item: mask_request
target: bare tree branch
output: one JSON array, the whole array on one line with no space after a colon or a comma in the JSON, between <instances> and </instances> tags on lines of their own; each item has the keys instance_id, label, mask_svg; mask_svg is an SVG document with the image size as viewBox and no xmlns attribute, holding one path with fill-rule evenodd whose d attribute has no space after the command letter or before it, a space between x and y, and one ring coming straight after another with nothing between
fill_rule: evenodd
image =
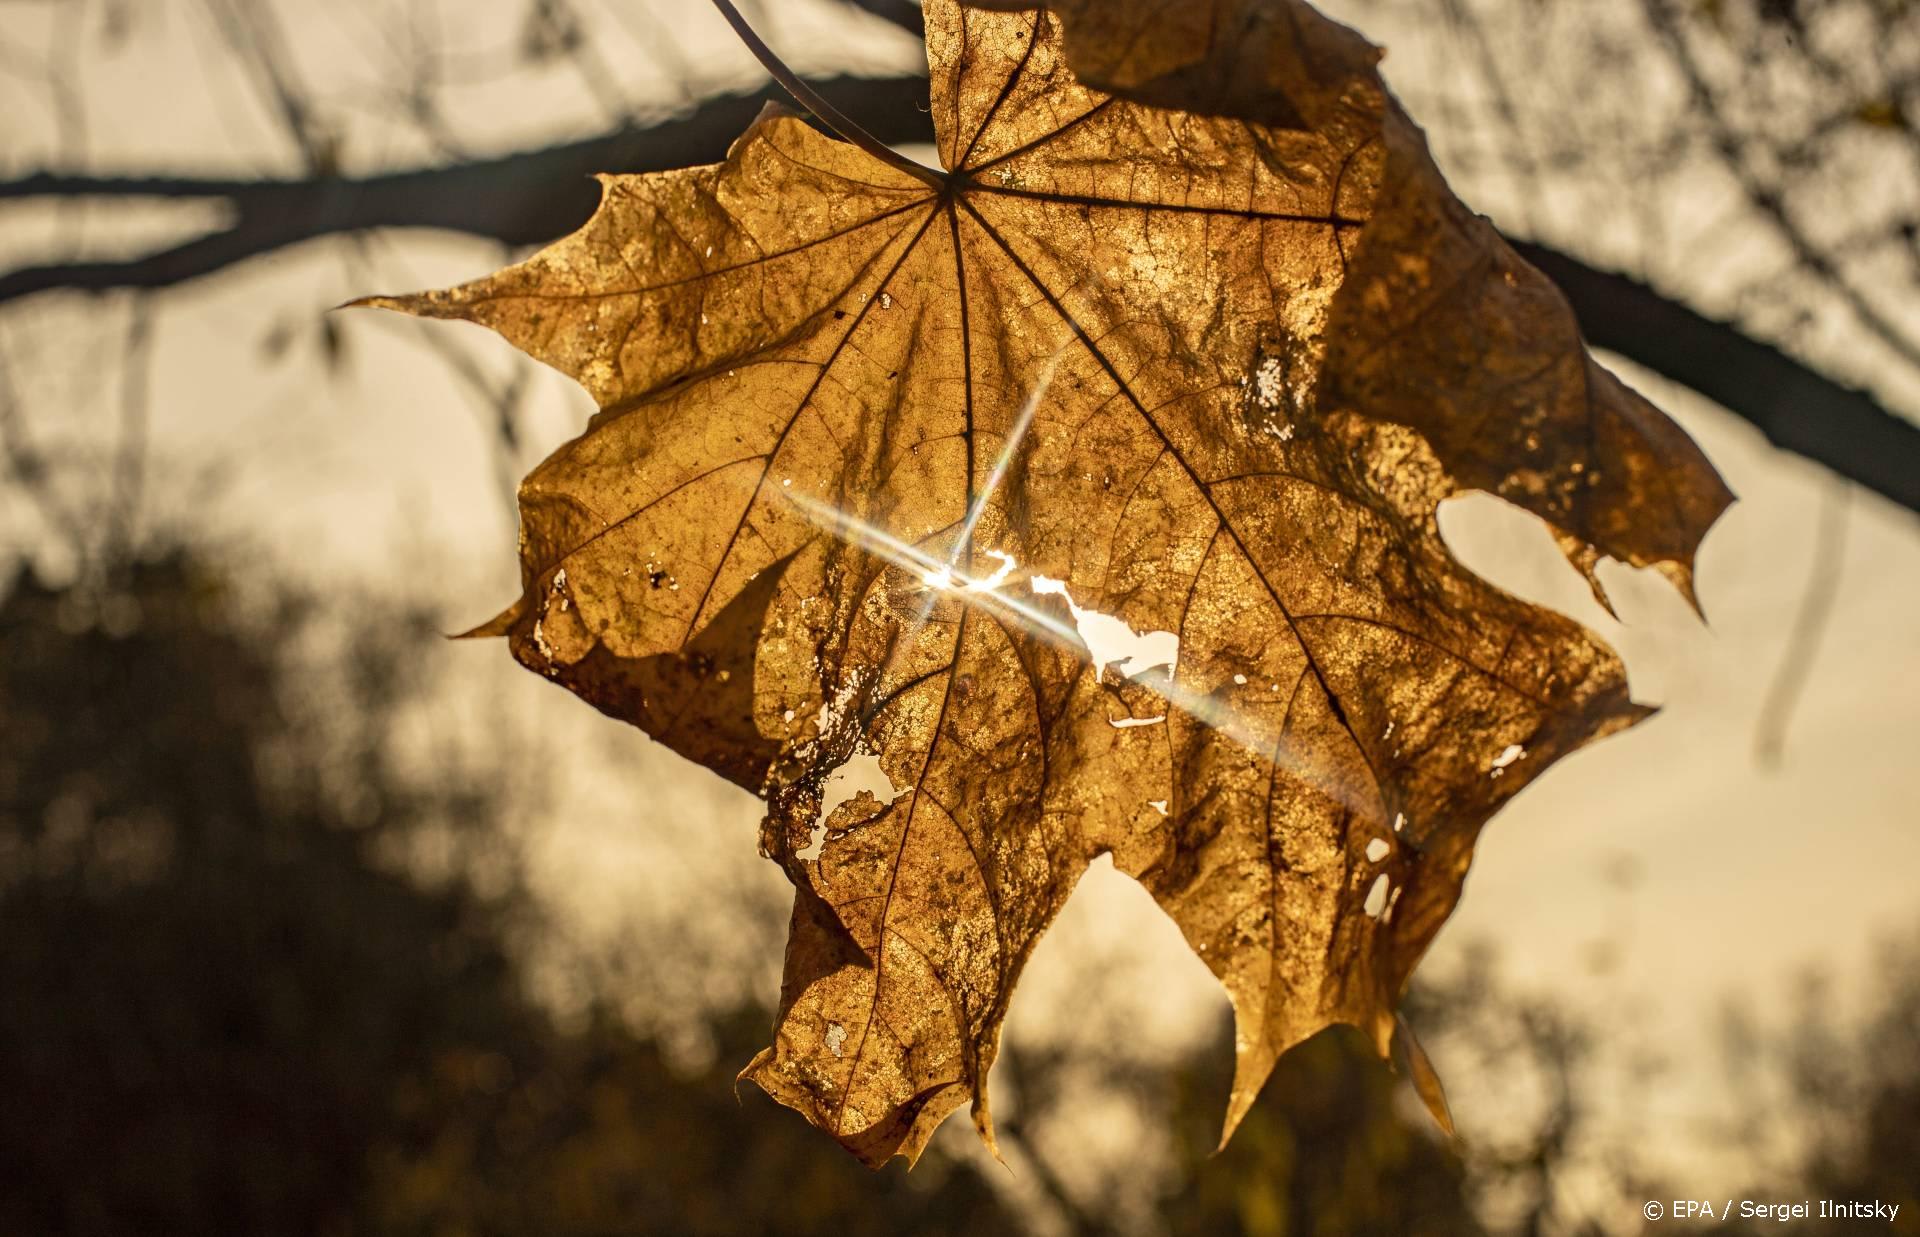
<instances>
[{"instance_id":1,"label":"bare tree branch","mask_svg":"<svg viewBox=\"0 0 1920 1237\"><path fill-rule=\"evenodd\" d=\"M51 477L46 456L30 438L4 354L0 354L0 463L8 480L36 509L43 525L73 551L84 569L94 546L87 536L88 523L82 513L64 499Z\"/></svg>"},{"instance_id":2,"label":"bare tree branch","mask_svg":"<svg viewBox=\"0 0 1920 1237\"><path fill-rule=\"evenodd\" d=\"M913 0L846 0L849 6L871 13L900 27L917 38L924 38L925 30L923 13L920 5Z\"/></svg>"},{"instance_id":3,"label":"bare tree branch","mask_svg":"<svg viewBox=\"0 0 1920 1237\"><path fill-rule=\"evenodd\" d=\"M328 170L331 163L331 143L315 119L306 102L309 94L297 85L274 14L268 5L236 5L230 0L207 0L206 9L228 43L239 52L254 77L263 99L278 116L291 141L298 147L308 171L315 174Z\"/></svg>"},{"instance_id":4,"label":"bare tree branch","mask_svg":"<svg viewBox=\"0 0 1920 1237\"><path fill-rule=\"evenodd\" d=\"M1911 365L1920 366L1920 342L1909 336L1833 263L1830 257L1799 223L1778 187L1765 182L1754 167L1745 143L1728 121L1675 12L1672 0L1641 0L1649 20L1687 84L1694 106L1710 127L1717 151L1755 210L1770 223L1792 251L1799 265L1827 284L1849 308L1858 321Z\"/></svg>"},{"instance_id":5,"label":"bare tree branch","mask_svg":"<svg viewBox=\"0 0 1920 1237\"><path fill-rule=\"evenodd\" d=\"M1920 511L1920 426L1894 415L1868 394L1843 385L1732 326L1708 318L1631 278L1594 269L1567 255L1539 245L1516 242L1519 253L1557 282L1573 305L1587 339L1686 386L1755 425L1776 446L1801 455L1911 510Z\"/></svg>"},{"instance_id":6,"label":"bare tree branch","mask_svg":"<svg viewBox=\"0 0 1920 1237\"><path fill-rule=\"evenodd\" d=\"M0 184L0 198L212 199L227 202L235 218L226 230L134 259L25 268L0 275L0 305L41 291L161 288L179 284L305 240L378 228L428 228L461 232L517 246L543 243L579 227L599 200L591 175L603 171L642 172L712 162L779 91L771 85L753 94L712 99L679 117L578 142L491 159L357 178L270 180L93 177L39 174ZM1564 253L1536 244L1518 243L1521 253L1555 280L1571 300L1589 340L1690 387L1757 426L1772 441L1912 510L1920 511L1920 426L1893 415L1868 394L1850 388L1725 323L1712 320L1632 279L1595 269ZM890 145L931 140L923 78L832 78L811 83L833 105L861 118L868 131ZM893 8L877 0L852 0L872 10Z\"/></svg>"},{"instance_id":7,"label":"bare tree branch","mask_svg":"<svg viewBox=\"0 0 1920 1237\"><path fill-rule=\"evenodd\" d=\"M102 290L169 287L311 238L383 227L430 228L462 232L515 245L542 244L579 226L597 205L596 173L664 170L715 161L767 103L786 100L786 94L771 84L756 93L715 98L674 119L506 157L360 178L324 177L308 180L198 180L183 177L105 178L40 174L0 184L0 198L223 199L236 214L230 229L128 260L55 264L0 274L0 304L51 289ZM924 78L881 79L834 78L812 83L825 99L869 118L868 129L883 141L901 143L930 138Z\"/></svg>"},{"instance_id":8,"label":"bare tree branch","mask_svg":"<svg viewBox=\"0 0 1920 1237\"><path fill-rule=\"evenodd\" d=\"M1848 489L1835 485L1823 495L1819 528L1815 543L1811 572L1781 664L1769 689L1756 730L1755 751L1758 762L1763 768L1778 769L1783 762L1788 728L1793 713L1807 685L1837 601L1844 562L1849 510Z\"/></svg>"},{"instance_id":9,"label":"bare tree branch","mask_svg":"<svg viewBox=\"0 0 1920 1237\"><path fill-rule=\"evenodd\" d=\"M128 562L132 546L137 545L150 427L152 312L146 296L138 296L132 306L123 358L120 437L112 512L107 536L108 550L105 557L114 562Z\"/></svg>"}]
</instances>

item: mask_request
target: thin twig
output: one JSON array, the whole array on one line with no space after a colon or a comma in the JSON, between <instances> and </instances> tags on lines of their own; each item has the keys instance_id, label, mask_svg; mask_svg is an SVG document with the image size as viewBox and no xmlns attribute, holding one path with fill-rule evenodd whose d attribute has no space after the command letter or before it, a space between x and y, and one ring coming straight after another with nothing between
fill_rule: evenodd
<instances>
[{"instance_id":1,"label":"thin twig","mask_svg":"<svg viewBox=\"0 0 1920 1237\"><path fill-rule=\"evenodd\" d=\"M20 401L12 384L4 355L0 355L0 462L12 476L19 491L37 508L43 526L56 537L63 539L79 564L82 578L90 577L91 548L85 534L86 525L79 512L66 503L53 483L45 458L29 437L20 409Z\"/></svg>"},{"instance_id":2,"label":"thin twig","mask_svg":"<svg viewBox=\"0 0 1920 1237\"><path fill-rule=\"evenodd\" d=\"M731 0L712 0L716 7L743 42L776 81L802 105L838 135L881 161L921 180L936 190L944 191L948 183L943 175L899 154L869 134L815 91L783 62L749 25Z\"/></svg>"},{"instance_id":3,"label":"thin twig","mask_svg":"<svg viewBox=\"0 0 1920 1237\"><path fill-rule=\"evenodd\" d=\"M1835 607L1842 570L1849 521L1851 487L1835 481L1823 493L1819 527L1815 542L1811 573L1781 663L1763 705L1756 731L1755 752L1757 761L1763 768L1776 769L1782 764L1787 730L1793 713L1811 676L1823 638Z\"/></svg>"},{"instance_id":4,"label":"thin twig","mask_svg":"<svg viewBox=\"0 0 1920 1237\"><path fill-rule=\"evenodd\" d=\"M247 52L246 62L264 101L276 113L310 172L330 171L330 154L307 105L308 93L299 87L292 69L283 63L284 43L270 8L262 3L243 7L208 0L208 10L233 46Z\"/></svg>"},{"instance_id":5,"label":"thin twig","mask_svg":"<svg viewBox=\"0 0 1920 1237\"><path fill-rule=\"evenodd\" d=\"M114 513L103 558L109 569L129 562L137 543L139 517L144 487L151 383L151 312L146 295L135 296L124 349L121 400L121 442L116 464Z\"/></svg>"},{"instance_id":6,"label":"thin twig","mask_svg":"<svg viewBox=\"0 0 1920 1237\"><path fill-rule=\"evenodd\" d=\"M924 15L919 5L910 0L845 0L850 7L872 14L921 39L925 34Z\"/></svg>"},{"instance_id":7,"label":"thin twig","mask_svg":"<svg viewBox=\"0 0 1920 1237\"><path fill-rule=\"evenodd\" d=\"M621 123L633 118L634 107L616 80L616 75L601 55L598 44L582 34L585 24L581 15L569 0L546 0L545 10L552 20L561 24L560 46L583 85L610 121Z\"/></svg>"},{"instance_id":8,"label":"thin twig","mask_svg":"<svg viewBox=\"0 0 1920 1237\"><path fill-rule=\"evenodd\" d=\"M1507 139L1502 145L1503 165L1513 183L1522 230L1537 233L1544 223L1538 183L1538 163L1531 151L1527 136L1501 70L1501 62L1493 50L1478 14L1461 0L1442 0L1448 22L1468 45L1491 95L1495 110L1507 132Z\"/></svg>"},{"instance_id":9,"label":"thin twig","mask_svg":"<svg viewBox=\"0 0 1920 1237\"><path fill-rule=\"evenodd\" d=\"M1696 107L1714 135L1714 142L1726 167L1756 211L1770 223L1778 236L1788 245L1802 267L1827 284L1863 326L1910 364L1920 367L1920 344L1875 305L1857 285L1835 266L1826 253L1805 233L1779 190L1762 182L1748 158L1746 140L1727 119L1685 32L1667 0L1641 0L1647 17L1684 81Z\"/></svg>"},{"instance_id":10,"label":"thin twig","mask_svg":"<svg viewBox=\"0 0 1920 1237\"><path fill-rule=\"evenodd\" d=\"M489 452L509 538L518 532L519 523L518 492L520 468L518 414L531 387L533 365L517 361L510 376L497 386L466 348L422 319L373 318L412 330L414 337L432 352L465 387L484 410L482 416L493 449ZM361 286L382 268L373 246L385 238L379 233L358 233L342 255L352 282Z\"/></svg>"}]
</instances>

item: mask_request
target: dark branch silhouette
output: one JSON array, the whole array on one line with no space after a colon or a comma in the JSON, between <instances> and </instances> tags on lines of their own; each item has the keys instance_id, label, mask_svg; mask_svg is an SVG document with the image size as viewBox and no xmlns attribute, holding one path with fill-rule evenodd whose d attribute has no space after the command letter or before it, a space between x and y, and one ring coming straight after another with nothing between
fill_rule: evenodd
<instances>
[{"instance_id":1,"label":"dark branch silhouette","mask_svg":"<svg viewBox=\"0 0 1920 1237\"><path fill-rule=\"evenodd\" d=\"M178 176L117 178L39 174L0 184L0 198L191 199L224 201L234 213L231 227L165 250L124 260L57 264L19 269L0 275L0 304L49 289L167 288L315 237L384 227L446 229L518 246L545 243L575 228L590 215L599 198L592 176L602 172L649 172L715 162L767 103L788 101L785 92L771 84L755 93L715 97L682 116L574 142L495 158L356 178L332 176L292 180L201 180ZM830 78L811 85L834 105L874 118L868 128L890 144L930 140L925 79Z\"/></svg>"},{"instance_id":2,"label":"dark branch silhouette","mask_svg":"<svg viewBox=\"0 0 1920 1237\"><path fill-rule=\"evenodd\" d=\"M918 39L924 39L925 31L923 12L917 0L845 0L850 6L869 12L900 27Z\"/></svg>"},{"instance_id":3,"label":"dark branch silhouette","mask_svg":"<svg viewBox=\"0 0 1920 1237\"><path fill-rule=\"evenodd\" d=\"M1573 305L1590 344L1616 352L1695 391L1755 425L1775 446L1801 455L1912 510L1920 511L1920 426L1893 414L1868 394L1844 385L1732 326L1707 317L1626 276L1597 270L1566 254L1541 245L1518 242L1518 251L1557 283Z\"/></svg>"},{"instance_id":4,"label":"dark branch silhouette","mask_svg":"<svg viewBox=\"0 0 1920 1237\"><path fill-rule=\"evenodd\" d=\"M0 304L49 290L157 289L178 285L306 240L384 227L452 230L518 247L547 242L580 226L598 203L593 173L661 170L715 161L765 104L786 99L772 84L754 93L712 98L686 114L649 125L625 127L593 138L495 158L367 176L276 180L115 177L36 174L0 183L0 199L194 199L224 202L233 214L226 229L132 259L28 267L0 274ZM1894 415L1871 396L1838 382L1732 326L1709 318L1628 277L1598 270L1561 251L1522 241L1519 251L1558 283L1573 305L1590 341L1693 389L1758 427L1776 446L1793 451L1911 510L1920 511L1920 426ZM894 145L932 140L923 78L835 78L810 83L826 101L861 120L878 140ZM908 25L905 5L861 1L860 6Z\"/></svg>"}]
</instances>

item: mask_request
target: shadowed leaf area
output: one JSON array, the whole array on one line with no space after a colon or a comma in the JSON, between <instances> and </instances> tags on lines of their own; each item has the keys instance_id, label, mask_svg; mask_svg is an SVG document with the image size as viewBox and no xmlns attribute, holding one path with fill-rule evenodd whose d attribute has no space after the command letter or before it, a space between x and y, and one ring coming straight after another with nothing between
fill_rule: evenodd
<instances>
[{"instance_id":1,"label":"shadowed leaf area","mask_svg":"<svg viewBox=\"0 0 1920 1237\"><path fill-rule=\"evenodd\" d=\"M1452 195L1376 71L1377 49L1297 0L1077 3L1006 13L933 0L924 9L941 174L919 174L770 109L715 167L605 180L602 207L581 231L522 264L454 290L371 303L483 324L582 383L603 410L521 487L523 597L482 633L509 636L518 660L766 798L762 845L797 888L775 1041L743 1074L871 1164L919 1155L943 1117L966 1104L991 1145L985 1085L1017 975L1088 864L1102 853L1145 885L1227 989L1237 1015L1229 1135L1284 1052L1329 1025L1353 1024L1384 1054L1407 977L1456 902L1479 830L1500 805L1562 755L1640 719L1617 656L1570 620L1500 593L1459 564L1438 535L1437 504L1468 489L1493 491L1546 521L1589 580L1603 557L1660 569L1690 596L1694 551L1731 496L1684 433L1591 360L1557 291Z\"/></svg>"}]
</instances>

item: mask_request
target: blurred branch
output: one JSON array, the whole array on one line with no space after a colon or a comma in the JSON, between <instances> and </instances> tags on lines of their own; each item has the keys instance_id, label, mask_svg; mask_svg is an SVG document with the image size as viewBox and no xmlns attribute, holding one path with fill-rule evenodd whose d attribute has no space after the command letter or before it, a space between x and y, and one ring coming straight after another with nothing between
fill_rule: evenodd
<instances>
[{"instance_id":1,"label":"blurred branch","mask_svg":"<svg viewBox=\"0 0 1920 1237\"><path fill-rule=\"evenodd\" d=\"M570 0L535 0L530 16L532 21L528 36L543 55L562 55L570 62L582 84L609 120L624 123L634 110L619 86L616 73L603 57L597 43L587 37L585 24Z\"/></svg>"},{"instance_id":2,"label":"blurred branch","mask_svg":"<svg viewBox=\"0 0 1920 1237\"><path fill-rule=\"evenodd\" d=\"M1508 177L1512 183L1521 225L1531 232L1538 226L1542 208L1537 161L1533 156L1525 127L1506 83L1501 59L1492 44L1478 11L1461 0L1441 0L1445 18L1458 40L1466 43L1504 131L1499 143Z\"/></svg>"},{"instance_id":3,"label":"blurred branch","mask_svg":"<svg viewBox=\"0 0 1920 1237\"><path fill-rule=\"evenodd\" d=\"M85 568L92 547L86 535L87 524L80 512L67 503L54 485L45 455L30 438L4 355L0 357L0 464L6 477L37 511L44 526L61 539Z\"/></svg>"},{"instance_id":4,"label":"blurred branch","mask_svg":"<svg viewBox=\"0 0 1920 1237\"><path fill-rule=\"evenodd\" d=\"M1848 489L1832 485L1822 497L1820 524L1815 543L1810 577L1780 667L1767 694L1756 733L1756 758L1763 767L1776 770L1783 762L1787 729L1793 712L1807 684L1838 595L1848 527Z\"/></svg>"},{"instance_id":5,"label":"blurred branch","mask_svg":"<svg viewBox=\"0 0 1920 1237\"><path fill-rule=\"evenodd\" d=\"M1053 1106L1056 1097L1043 1094L1049 1089L1045 1080L1057 1075L1060 1060L1044 1060L1038 1063L1031 1059L1034 1049L1010 1042L1003 1047L999 1061L1018 1099L1018 1119L999 1123L997 1137L1002 1146L1013 1149L1022 1168L1029 1172L1063 1227L1077 1237L1097 1237L1111 1229L1078 1200L1030 1134L1035 1114Z\"/></svg>"},{"instance_id":6,"label":"blurred branch","mask_svg":"<svg viewBox=\"0 0 1920 1237\"><path fill-rule=\"evenodd\" d=\"M846 0L849 6L874 14L900 27L918 38L923 38L925 33L924 18L920 5L912 0Z\"/></svg>"},{"instance_id":7,"label":"blurred branch","mask_svg":"<svg viewBox=\"0 0 1920 1237\"><path fill-rule=\"evenodd\" d=\"M112 521L108 536L109 552L104 556L110 561L125 562L136 544L142 499L150 415L152 315L147 296L135 296L123 351L121 402L121 434L117 461Z\"/></svg>"},{"instance_id":8,"label":"blurred branch","mask_svg":"<svg viewBox=\"0 0 1920 1237\"><path fill-rule=\"evenodd\" d=\"M467 350L452 340L446 332L417 329L428 324L417 321L412 324L414 336L440 359L466 388L491 420L490 429L495 449L492 454L509 537L518 532L518 463L519 435L517 417L532 383L533 366L518 363L509 377L498 384L489 378Z\"/></svg>"},{"instance_id":9,"label":"blurred branch","mask_svg":"<svg viewBox=\"0 0 1920 1237\"><path fill-rule=\"evenodd\" d=\"M1755 425L1774 445L1805 457L1910 509L1920 512L1920 426L1892 414L1869 394L1843 385L1729 325L1708 318L1629 277L1597 270L1566 254L1533 243L1515 242L1517 251L1557 282L1573 305L1589 343L1616 352L1695 391Z\"/></svg>"},{"instance_id":10,"label":"blurred branch","mask_svg":"<svg viewBox=\"0 0 1920 1237\"><path fill-rule=\"evenodd\" d=\"M1765 182L1748 153L1747 145L1724 113L1671 0L1642 0L1643 9L1685 82L1695 108L1711 129L1715 148L1751 204L1788 245L1800 266L1828 285L1850 309L1857 320L1908 363L1920 367L1920 342L1909 336L1840 271L1789 210L1782 188Z\"/></svg>"},{"instance_id":11,"label":"blurred branch","mask_svg":"<svg viewBox=\"0 0 1920 1237\"><path fill-rule=\"evenodd\" d=\"M297 85L271 6L252 4L241 6L229 0L207 0L208 13L228 44L240 52L265 102L278 116L290 139L299 149L308 173L317 175L331 169L331 144L306 104L307 93Z\"/></svg>"},{"instance_id":12,"label":"blurred branch","mask_svg":"<svg viewBox=\"0 0 1920 1237\"><path fill-rule=\"evenodd\" d=\"M358 178L329 176L298 180L195 179L183 177L123 178L37 174L0 184L0 201L25 198L223 199L235 212L231 228L129 260L66 263L19 269L0 275L0 304L51 289L96 290L169 287L314 237L385 227L439 228L526 246L548 241L577 227L595 209L599 194L590 178L597 173L665 170L715 161L768 102L786 100L785 93L770 85L754 93L713 98L682 116L647 126L628 127L582 141L492 159ZM923 141L931 130L925 107L926 81L916 78L864 79L842 77L811 83L828 102L871 118L867 128L885 142Z\"/></svg>"},{"instance_id":13,"label":"blurred branch","mask_svg":"<svg viewBox=\"0 0 1920 1237\"><path fill-rule=\"evenodd\" d=\"M316 237L390 227L452 230L517 246L541 244L578 227L596 207L599 192L589 177L602 171L645 172L712 162L768 103L785 97L771 84L756 93L715 98L676 118L580 141L491 159L356 178L326 176L304 180L85 177L42 173L0 183L0 198L212 199L226 202L234 214L229 229L133 259L31 267L0 274L0 305L43 291L170 287ZM1593 269L1571 256L1537 244L1517 243L1521 253L1558 283L1573 305L1589 339L1694 390L1757 426L1775 445L1810 459L1912 510L1920 511L1920 427L1893 415L1868 394L1843 385L1728 324L1707 318L1634 279ZM828 102L861 119L869 132L888 144L930 141L932 134L923 78L839 78L811 83ZM918 6L849 0L881 15Z\"/></svg>"}]
</instances>

